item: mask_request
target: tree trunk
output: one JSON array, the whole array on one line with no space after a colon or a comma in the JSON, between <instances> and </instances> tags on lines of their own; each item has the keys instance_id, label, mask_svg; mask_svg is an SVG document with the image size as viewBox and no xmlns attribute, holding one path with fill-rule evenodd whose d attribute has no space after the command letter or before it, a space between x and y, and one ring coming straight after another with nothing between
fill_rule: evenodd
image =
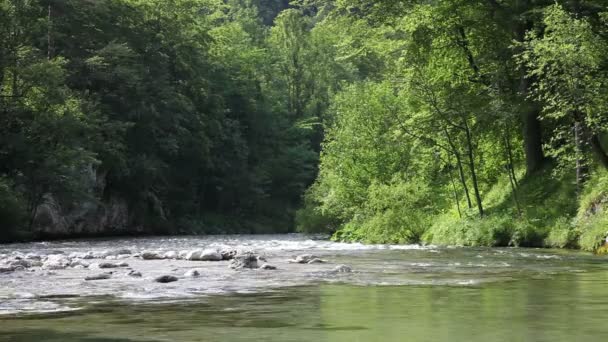
<instances>
[{"instance_id":1,"label":"tree trunk","mask_svg":"<svg viewBox=\"0 0 608 342\"><path fill-rule=\"evenodd\" d=\"M455 181L453 176L452 169L451 157L448 151L448 155L449 173L450 179L453 189L454 197L458 212L459 216L459 218L462 218L462 213L457 189Z\"/></svg>"},{"instance_id":2,"label":"tree trunk","mask_svg":"<svg viewBox=\"0 0 608 342\"><path fill-rule=\"evenodd\" d=\"M577 120L574 125L575 152L576 156L576 176L577 190L579 194L582 192L583 185L585 182L588 175L588 169L584 154L584 148L585 142L583 129L583 125Z\"/></svg>"},{"instance_id":3,"label":"tree trunk","mask_svg":"<svg viewBox=\"0 0 608 342\"><path fill-rule=\"evenodd\" d=\"M444 126L444 132L451 148L456 158L461 183L463 187L467 201L468 208L471 209L472 207L472 202L470 196L469 190L466 182L466 178L464 172L462 164L462 159L460 154L458 150L452 140L447 129Z\"/></svg>"},{"instance_id":4,"label":"tree trunk","mask_svg":"<svg viewBox=\"0 0 608 342\"><path fill-rule=\"evenodd\" d=\"M477 175L475 169L475 165L473 149L472 139L470 130L468 125L464 119L463 121L465 129L467 144L467 149L468 161L475 194L478 210L480 217L484 217L484 211L479 189Z\"/></svg>"},{"instance_id":5,"label":"tree trunk","mask_svg":"<svg viewBox=\"0 0 608 342\"><path fill-rule=\"evenodd\" d=\"M539 120L540 108L539 104L529 98L531 91L531 83L527 76L527 69L522 65L519 77L519 95L522 102L520 113L522 125L522 132L524 144L524 149L526 161L526 170L528 174L532 174L542 168L545 158L542 148L542 134L541 125ZM522 43L525 41L526 32L533 27L533 23L529 20L522 20L520 19L515 22L514 31L515 41ZM516 12L523 14L529 10L532 5L529 0L520 0L516 1Z\"/></svg>"}]
</instances>

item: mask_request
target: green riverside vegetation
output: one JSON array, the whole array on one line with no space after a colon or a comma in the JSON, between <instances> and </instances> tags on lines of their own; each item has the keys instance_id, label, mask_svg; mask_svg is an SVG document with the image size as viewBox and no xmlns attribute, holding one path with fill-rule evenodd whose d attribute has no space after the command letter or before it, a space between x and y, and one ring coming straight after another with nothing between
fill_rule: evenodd
<instances>
[{"instance_id":1,"label":"green riverside vegetation","mask_svg":"<svg viewBox=\"0 0 608 342\"><path fill-rule=\"evenodd\" d=\"M575 248L605 253L608 222L608 4L606 0L495 0L406 1L386 0L0 0L0 240L84 235L269 232L329 233L337 240L377 243L419 243L476 246L525 246Z\"/></svg>"}]
</instances>

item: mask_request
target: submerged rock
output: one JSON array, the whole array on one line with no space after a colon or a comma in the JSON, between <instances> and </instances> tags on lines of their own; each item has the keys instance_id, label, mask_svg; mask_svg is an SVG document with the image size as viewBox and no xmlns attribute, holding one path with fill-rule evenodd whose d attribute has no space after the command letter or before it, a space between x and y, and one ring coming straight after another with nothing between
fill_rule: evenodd
<instances>
[{"instance_id":1,"label":"submerged rock","mask_svg":"<svg viewBox=\"0 0 608 342\"><path fill-rule=\"evenodd\" d=\"M319 258L311 254L305 254L303 255L299 255L295 257L297 258L287 261L290 263L307 264L311 261Z\"/></svg>"},{"instance_id":2,"label":"submerged rock","mask_svg":"<svg viewBox=\"0 0 608 342\"><path fill-rule=\"evenodd\" d=\"M200 276L200 272L197 270L189 270L183 275L186 277L198 277Z\"/></svg>"},{"instance_id":3,"label":"submerged rock","mask_svg":"<svg viewBox=\"0 0 608 342\"><path fill-rule=\"evenodd\" d=\"M346 265L339 265L335 267L334 267L332 271L334 273L350 273L352 272L352 268Z\"/></svg>"},{"instance_id":4,"label":"submerged rock","mask_svg":"<svg viewBox=\"0 0 608 342\"><path fill-rule=\"evenodd\" d=\"M268 264L264 263L266 264L261 265L259 268L259 269L266 270L276 270L277 268L276 266Z\"/></svg>"},{"instance_id":5,"label":"submerged rock","mask_svg":"<svg viewBox=\"0 0 608 342\"><path fill-rule=\"evenodd\" d=\"M127 275L131 277L135 277L137 278L142 277L142 274L141 273L137 271L132 270L128 272Z\"/></svg>"},{"instance_id":6,"label":"submerged rock","mask_svg":"<svg viewBox=\"0 0 608 342\"><path fill-rule=\"evenodd\" d=\"M102 274L98 274L90 276L85 277L85 281L89 281L102 280L110 279L112 275L111 273L100 273Z\"/></svg>"},{"instance_id":7,"label":"submerged rock","mask_svg":"<svg viewBox=\"0 0 608 342\"><path fill-rule=\"evenodd\" d=\"M174 276L168 275L165 275L155 278L155 282L162 283L169 283L178 281L178 278Z\"/></svg>"},{"instance_id":8,"label":"submerged rock","mask_svg":"<svg viewBox=\"0 0 608 342\"><path fill-rule=\"evenodd\" d=\"M121 263L111 263L103 262L105 263L100 263L96 265L98 268L103 269L116 268L125 267L129 267L129 264L123 262Z\"/></svg>"},{"instance_id":9,"label":"submerged rock","mask_svg":"<svg viewBox=\"0 0 608 342\"><path fill-rule=\"evenodd\" d=\"M307 262L307 264L313 264L326 263L326 261L318 258L315 258Z\"/></svg>"}]
</instances>

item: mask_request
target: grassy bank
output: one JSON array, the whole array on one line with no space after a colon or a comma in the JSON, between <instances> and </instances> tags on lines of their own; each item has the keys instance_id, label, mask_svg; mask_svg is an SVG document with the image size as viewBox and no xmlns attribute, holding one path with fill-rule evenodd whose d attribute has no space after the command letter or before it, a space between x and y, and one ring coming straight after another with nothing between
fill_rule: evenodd
<instances>
[{"instance_id":1,"label":"grassy bank","mask_svg":"<svg viewBox=\"0 0 608 342\"><path fill-rule=\"evenodd\" d=\"M539 174L528 177L521 174L515 193L508 181L498 182L484 191L485 216L481 219L473 209L462 208L460 216L456 207L440 211L433 209L432 204L414 201L403 194L412 194L411 189L401 189L397 186L384 188L381 194L370 195L371 203L367 203L353 219L344 224L331 226L329 217L323 220L322 215L313 215L315 224L325 224L324 229L337 228L332 238L341 241L358 241L368 243L414 243L463 246L505 246L567 248L575 248L598 253L606 253L605 240L608 233L608 213L605 207L608 200L608 173L604 172L592 175L581 192L577 193L576 181L571 177L557 177L551 174L552 170L548 168Z\"/></svg>"}]
</instances>

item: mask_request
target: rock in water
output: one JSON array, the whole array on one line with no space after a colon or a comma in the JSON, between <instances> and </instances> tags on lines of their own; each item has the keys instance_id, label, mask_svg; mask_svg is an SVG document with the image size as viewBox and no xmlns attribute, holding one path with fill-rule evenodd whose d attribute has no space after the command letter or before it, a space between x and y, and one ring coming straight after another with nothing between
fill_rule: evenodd
<instances>
[{"instance_id":1,"label":"rock in water","mask_svg":"<svg viewBox=\"0 0 608 342\"><path fill-rule=\"evenodd\" d=\"M164 259L178 259L178 253L174 251L167 251L163 256Z\"/></svg>"},{"instance_id":2,"label":"rock in water","mask_svg":"<svg viewBox=\"0 0 608 342\"><path fill-rule=\"evenodd\" d=\"M52 270L57 270L64 269L70 264L70 260L68 259L63 255L59 255L55 254L57 255L49 255L44 262L42 267L45 269Z\"/></svg>"},{"instance_id":3,"label":"rock in water","mask_svg":"<svg viewBox=\"0 0 608 342\"><path fill-rule=\"evenodd\" d=\"M278 267L268 264L263 264L263 265L259 267L259 269L266 270L276 270L277 268Z\"/></svg>"},{"instance_id":4,"label":"rock in water","mask_svg":"<svg viewBox=\"0 0 608 342\"><path fill-rule=\"evenodd\" d=\"M307 262L307 264L315 264L324 263L327 261L317 258L315 258Z\"/></svg>"},{"instance_id":5,"label":"rock in water","mask_svg":"<svg viewBox=\"0 0 608 342\"><path fill-rule=\"evenodd\" d=\"M101 269L117 268L119 267L118 264L112 263L100 263L96 266Z\"/></svg>"},{"instance_id":6,"label":"rock in water","mask_svg":"<svg viewBox=\"0 0 608 342\"><path fill-rule=\"evenodd\" d=\"M165 275L155 278L155 281L159 283L169 283L178 281L178 278L174 276L168 275Z\"/></svg>"},{"instance_id":7,"label":"rock in water","mask_svg":"<svg viewBox=\"0 0 608 342\"><path fill-rule=\"evenodd\" d=\"M86 281L104 280L112 278L111 277L111 273L103 273L95 275L86 277L85 280Z\"/></svg>"},{"instance_id":8,"label":"rock in water","mask_svg":"<svg viewBox=\"0 0 608 342\"><path fill-rule=\"evenodd\" d=\"M294 259L288 261L291 263L293 263L306 264L315 259L319 259L315 256L310 254L305 254L303 255L299 255Z\"/></svg>"},{"instance_id":9,"label":"rock in water","mask_svg":"<svg viewBox=\"0 0 608 342\"><path fill-rule=\"evenodd\" d=\"M206 249L201 253L200 257L200 261L220 261L223 259L221 254L216 250L212 249Z\"/></svg>"},{"instance_id":10,"label":"rock in water","mask_svg":"<svg viewBox=\"0 0 608 342\"><path fill-rule=\"evenodd\" d=\"M241 269L247 268L252 269L256 269L259 267L258 262L258 256L255 255L250 253L239 255L238 255L234 257L234 258L230 263L229 267L236 270Z\"/></svg>"},{"instance_id":11,"label":"rock in water","mask_svg":"<svg viewBox=\"0 0 608 342\"><path fill-rule=\"evenodd\" d=\"M10 273L15 271L15 267L7 266L0 266L0 273Z\"/></svg>"},{"instance_id":12,"label":"rock in water","mask_svg":"<svg viewBox=\"0 0 608 342\"><path fill-rule=\"evenodd\" d=\"M127 275L131 277L138 277L136 278L142 277L142 274L141 273L137 271L131 270Z\"/></svg>"},{"instance_id":13,"label":"rock in water","mask_svg":"<svg viewBox=\"0 0 608 342\"><path fill-rule=\"evenodd\" d=\"M90 264L81 260L74 260L70 263L70 267L75 268L79 266L83 268L87 268L91 265Z\"/></svg>"},{"instance_id":14,"label":"rock in water","mask_svg":"<svg viewBox=\"0 0 608 342\"><path fill-rule=\"evenodd\" d=\"M222 256L222 260L231 260L239 253L235 250L224 250L220 251L220 253Z\"/></svg>"},{"instance_id":15,"label":"rock in water","mask_svg":"<svg viewBox=\"0 0 608 342\"><path fill-rule=\"evenodd\" d=\"M9 263L9 267L15 267L13 268L19 267L28 268L32 267L32 263L26 260L20 259L12 261Z\"/></svg>"},{"instance_id":16,"label":"rock in water","mask_svg":"<svg viewBox=\"0 0 608 342\"><path fill-rule=\"evenodd\" d=\"M338 265L331 271L334 273L350 273L352 272L352 268L346 265Z\"/></svg>"},{"instance_id":17,"label":"rock in water","mask_svg":"<svg viewBox=\"0 0 608 342\"><path fill-rule=\"evenodd\" d=\"M185 277L189 277L193 278L194 277L198 277L200 276L200 272L197 270L188 270L184 275Z\"/></svg>"},{"instance_id":18,"label":"rock in water","mask_svg":"<svg viewBox=\"0 0 608 342\"><path fill-rule=\"evenodd\" d=\"M163 256L156 252L149 251L145 251L141 253L141 258L144 260L158 260L163 259Z\"/></svg>"},{"instance_id":19,"label":"rock in water","mask_svg":"<svg viewBox=\"0 0 608 342\"><path fill-rule=\"evenodd\" d=\"M204 251L198 250L194 250L196 251L192 251L188 252L186 256L185 255L185 260L194 261L199 261L201 260L201 256L203 252Z\"/></svg>"}]
</instances>

